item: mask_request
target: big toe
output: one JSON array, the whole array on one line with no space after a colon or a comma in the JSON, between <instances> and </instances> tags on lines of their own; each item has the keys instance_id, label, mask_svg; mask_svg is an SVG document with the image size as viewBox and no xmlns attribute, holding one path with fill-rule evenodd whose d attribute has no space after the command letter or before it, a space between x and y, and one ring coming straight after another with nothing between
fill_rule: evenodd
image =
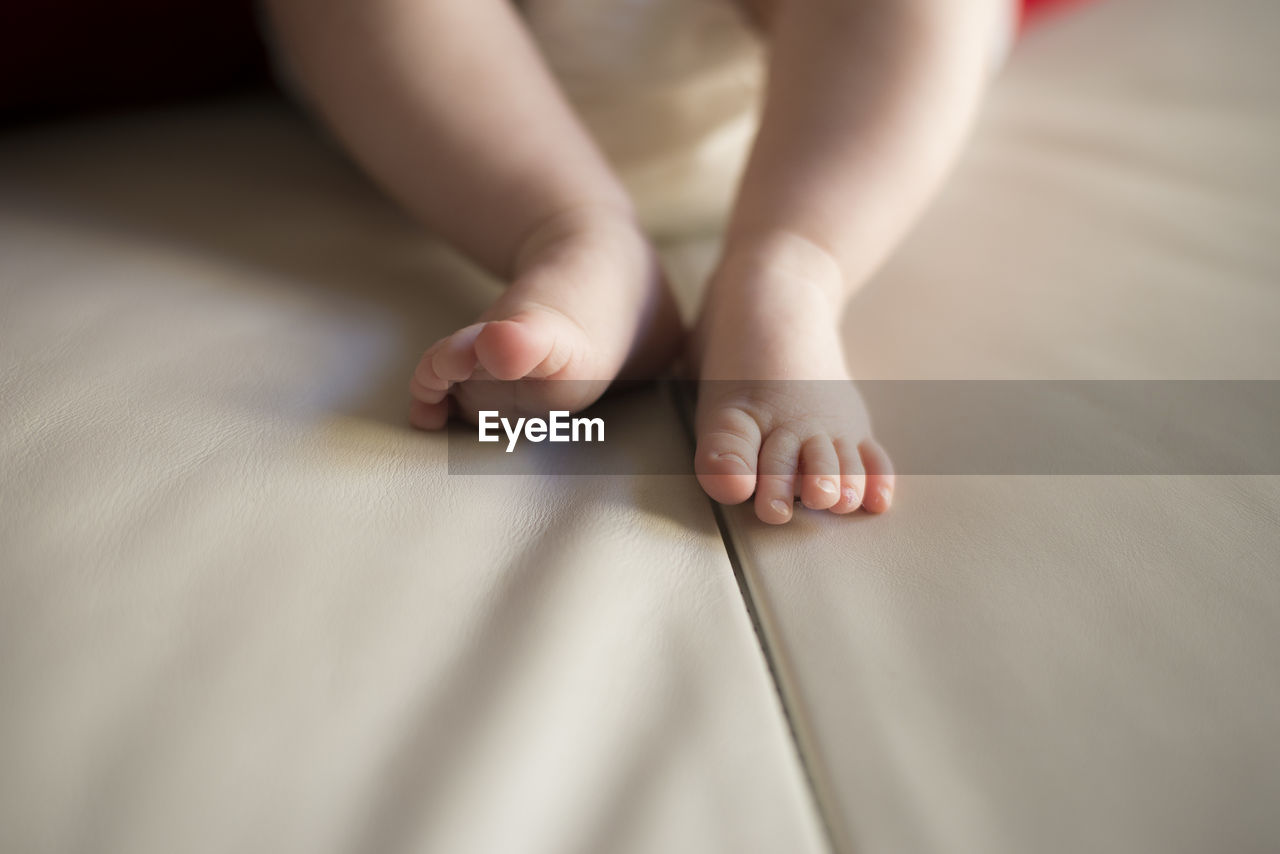
<instances>
[{"instance_id":1,"label":"big toe","mask_svg":"<svg viewBox=\"0 0 1280 854\"><path fill-rule=\"evenodd\" d=\"M506 319L488 322L476 337L475 350L479 363L493 377L500 380L515 380L527 377L543 378L558 372L568 363L573 351L573 337L581 332L568 319L547 312L525 311Z\"/></svg>"},{"instance_id":2,"label":"big toe","mask_svg":"<svg viewBox=\"0 0 1280 854\"><path fill-rule=\"evenodd\" d=\"M710 497L723 504L737 504L747 500L755 490L761 434L758 424L746 413L733 407L717 411L700 425L695 456L695 471L699 482Z\"/></svg>"}]
</instances>

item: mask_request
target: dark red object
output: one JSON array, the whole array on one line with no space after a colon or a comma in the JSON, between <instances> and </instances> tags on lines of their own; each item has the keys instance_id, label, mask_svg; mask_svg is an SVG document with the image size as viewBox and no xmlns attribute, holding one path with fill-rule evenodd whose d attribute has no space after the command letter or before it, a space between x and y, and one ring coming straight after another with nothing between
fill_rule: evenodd
<instances>
[{"instance_id":1,"label":"dark red object","mask_svg":"<svg viewBox=\"0 0 1280 854\"><path fill-rule=\"evenodd\" d=\"M9 118L53 114L77 109L128 106L216 92L266 81L268 64L252 0L10 0L0 3L0 117Z\"/></svg>"},{"instance_id":2,"label":"dark red object","mask_svg":"<svg viewBox=\"0 0 1280 854\"><path fill-rule=\"evenodd\" d=\"M267 57L253 0L9 0L0 3L0 121L93 109L134 106L264 84L269 79ZM1047 14L1083 0L1022 0L1022 26L1040 19Z\"/></svg>"},{"instance_id":3,"label":"dark red object","mask_svg":"<svg viewBox=\"0 0 1280 854\"><path fill-rule=\"evenodd\" d=\"M1079 4L1087 0L1021 0L1022 11L1020 23L1022 27L1043 17L1045 14L1060 10L1066 7Z\"/></svg>"}]
</instances>

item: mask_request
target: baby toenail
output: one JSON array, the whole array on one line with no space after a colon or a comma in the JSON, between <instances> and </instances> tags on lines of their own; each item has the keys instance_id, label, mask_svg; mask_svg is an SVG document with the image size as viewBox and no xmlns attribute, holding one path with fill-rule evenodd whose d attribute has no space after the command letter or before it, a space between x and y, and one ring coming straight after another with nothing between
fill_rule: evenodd
<instances>
[{"instance_id":1,"label":"baby toenail","mask_svg":"<svg viewBox=\"0 0 1280 854\"><path fill-rule=\"evenodd\" d=\"M817 488L825 493L830 494L837 492L837 487L833 481L826 479L821 479L817 481Z\"/></svg>"},{"instance_id":2,"label":"baby toenail","mask_svg":"<svg viewBox=\"0 0 1280 854\"><path fill-rule=\"evenodd\" d=\"M744 459L738 454L731 452L713 453L713 459L733 462L739 464L744 468L748 467Z\"/></svg>"},{"instance_id":3,"label":"baby toenail","mask_svg":"<svg viewBox=\"0 0 1280 854\"><path fill-rule=\"evenodd\" d=\"M881 485L877 491L880 498L886 504L890 502L892 495L892 491L890 487L886 485Z\"/></svg>"},{"instance_id":4,"label":"baby toenail","mask_svg":"<svg viewBox=\"0 0 1280 854\"><path fill-rule=\"evenodd\" d=\"M848 487L843 490L843 501L848 505L856 507L860 502L857 490L851 487Z\"/></svg>"},{"instance_id":5,"label":"baby toenail","mask_svg":"<svg viewBox=\"0 0 1280 854\"><path fill-rule=\"evenodd\" d=\"M771 507L780 515L784 517L789 517L791 514L791 509L790 505L780 499L776 499L771 502Z\"/></svg>"}]
</instances>

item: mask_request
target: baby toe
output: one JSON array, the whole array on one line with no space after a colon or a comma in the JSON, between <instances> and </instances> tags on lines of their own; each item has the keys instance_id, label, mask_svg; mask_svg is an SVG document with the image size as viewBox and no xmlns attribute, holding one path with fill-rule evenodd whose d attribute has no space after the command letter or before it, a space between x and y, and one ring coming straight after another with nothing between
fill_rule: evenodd
<instances>
[{"instance_id":1,"label":"baby toe","mask_svg":"<svg viewBox=\"0 0 1280 854\"><path fill-rule=\"evenodd\" d=\"M429 387L420 382L416 372L410 381L409 390L413 399L424 403L433 404L441 402L447 395L447 385L444 389Z\"/></svg>"},{"instance_id":2,"label":"baby toe","mask_svg":"<svg viewBox=\"0 0 1280 854\"><path fill-rule=\"evenodd\" d=\"M415 400L410 403L409 417L410 423L413 427L423 430L438 430L443 428L448 419L449 411L449 405L447 399L436 403L427 403L419 400Z\"/></svg>"},{"instance_id":3,"label":"baby toe","mask_svg":"<svg viewBox=\"0 0 1280 854\"><path fill-rule=\"evenodd\" d=\"M882 513L888 510L892 504L895 485L895 478L892 463L886 451L874 439L866 439L858 445L861 460L866 472L866 488L861 505L870 513Z\"/></svg>"},{"instance_id":4,"label":"baby toe","mask_svg":"<svg viewBox=\"0 0 1280 854\"><path fill-rule=\"evenodd\" d=\"M832 441L827 436L814 436L804 443L800 453L800 493L803 504L810 509L821 510L830 508L841 499L840 481L841 469Z\"/></svg>"},{"instance_id":5,"label":"baby toe","mask_svg":"<svg viewBox=\"0 0 1280 854\"><path fill-rule=\"evenodd\" d=\"M862 504L866 488L866 474L864 465L857 446L845 439L838 439L835 443L835 449L840 465L840 499L829 509L836 514L846 514L857 510Z\"/></svg>"},{"instance_id":6,"label":"baby toe","mask_svg":"<svg viewBox=\"0 0 1280 854\"><path fill-rule=\"evenodd\" d=\"M801 443L798 437L786 430L776 430L765 439L761 449L755 499L756 514L761 521L771 524L783 524L792 518Z\"/></svg>"},{"instance_id":7,"label":"baby toe","mask_svg":"<svg viewBox=\"0 0 1280 854\"><path fill-rule=\"evenodd\" d=\"M475 371L477 364L475 341L486 324L478 323L459 330L445 339L436 346L431 362L432 368L437 376L447 381L456 382L468 379Z\"/></svg>"},{"instance_id":8,"label":"baby toe","mask_svg":"<svg viewBox=\"0 0 1280 854\"><path fill-rule=\"evenodd\" d=\"M708 418L701 419L695 456L695 471L700 484L712 499L723 504L737 504L747 500L756 489L757 462L760 451L761 436L758 423L746 413L736 408L726 408L717 411Z\"/></svg>"},{"instance_id":9,"label":"baby toe","mask_svg":"<svg viewBox=\"0 0 1280 854\"><path fill-rule=\"evenodd\" d=\"M431 346L423 355L416 367L411 382L411 387L416 387L424 390L446 392L449 386L449 381L439 376L434 369L433 360L436 353L446 339L442 339Z\"/></svg>"}]
</instances>

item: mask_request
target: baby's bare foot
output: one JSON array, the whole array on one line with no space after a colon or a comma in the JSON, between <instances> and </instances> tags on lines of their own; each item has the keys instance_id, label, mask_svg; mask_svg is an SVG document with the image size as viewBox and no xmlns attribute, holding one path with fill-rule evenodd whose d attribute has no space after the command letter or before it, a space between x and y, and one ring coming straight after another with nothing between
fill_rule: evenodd
<instances>
[{"instance_id":1,"label":"baby's bare foot","mask_svg":"<svg viewBox=\"0 0 1280 854\"><path fill-rule=\"evenodd\" d=\"M695 425L697 440L695 471L705 491L719 503L738 504L755 494L755 513L764 523L781 524L791 519L795 495L809 508L843 514L862 507L873 513L885 512L892 502L894 479L888 455L872 437L869 416L846 368L837 328L840 285L838 268L815 246L790 242L747 257L725 260L712 280L692 343L691 358L700 378Z\"/></svg>"},{"instance_id":2,"label":"baby's bare foot","mask_svg":"<svg viewBox=\"0 0 1280 854\"><path fill-rule=\"evenodd\" d=\"M613 211L579 210L550 221L530 236L517 259L515 281L476 322L436 342L424 354L411 381L411 423L422 429L439 429L449 417L451 396L460 415L473 421L480 409L495 409L511 414L583 409L596 400L615 378L641 378L654 375L669 363L679 346L682 327L652 247L632 219Z\"/></svg>"}]
</instances>

